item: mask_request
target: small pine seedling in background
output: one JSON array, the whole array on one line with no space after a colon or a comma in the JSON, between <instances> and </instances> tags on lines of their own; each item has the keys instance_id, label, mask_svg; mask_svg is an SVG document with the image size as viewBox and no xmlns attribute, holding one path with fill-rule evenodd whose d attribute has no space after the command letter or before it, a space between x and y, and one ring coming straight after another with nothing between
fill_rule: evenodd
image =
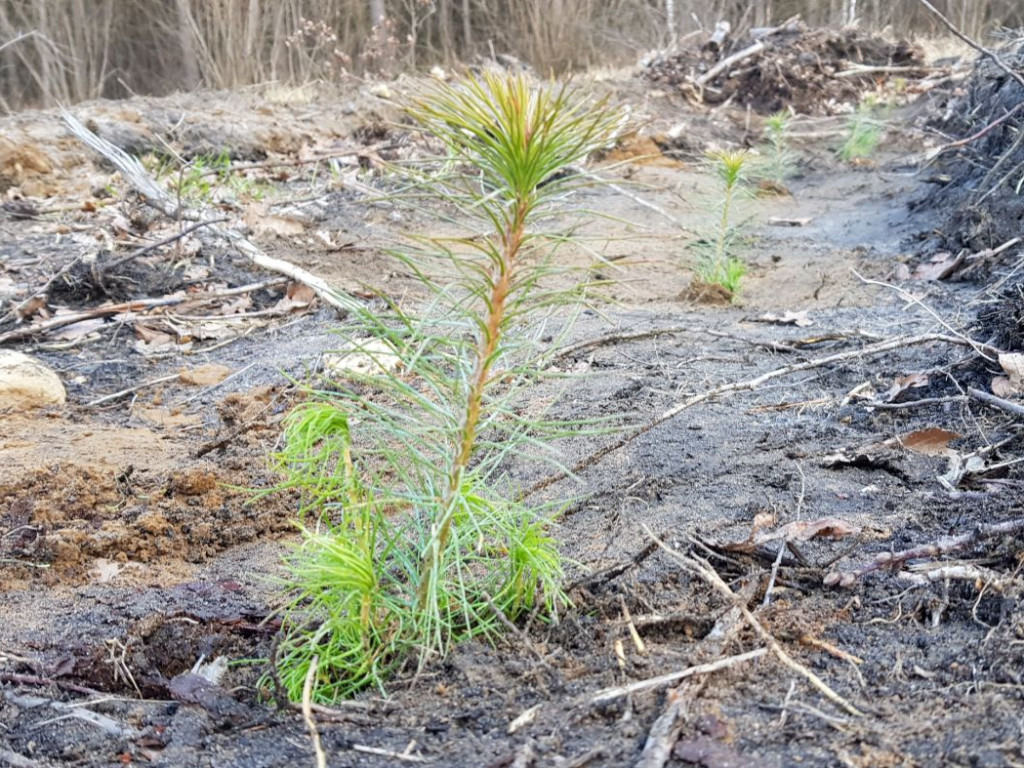
<instances>
[{"instance_id":1,"label":"small pine seedling in background","mask_svg":"<svg viewBox=\"0 0 1024 768\"><path fill-rule=\"evenodd\" d=\"M704 245L696 263L696 275L703 283L720 285L734 297L738 294L741 281L746 272L744 261L731 253L735 234L731 220L737 196L742 192L747 179L749 153L743 149L709 153L708 158L714 171L722 184L722 194L719 204L719 213L712 243Z\"/></svg>"},{"instance_id":2,"label":"small pine seedling in background","mask_svg":"<svg viewBox=\"0 0 1024 768\"><path fill-rule=\"evenodd\" d=\"M587 287L576 279L565 289L567 274L553 262L554 248L565 236L539 230L546 216L563 210L567 193L585 179L561 171L614 141L622 128L622 113L592 101L570 85L537 86L524 76L484 74L454 85L436 84L407 107L412 119L444 145L448 157L419 172L426 194L457 209L475 222L475 230L463 237L426 237L394 256L417 279L426 297L421 308L353 306L348 346L373 362L318 391L290 414L277 463L285 478L280 487L298 490L302 499L301 542L285 563L289 598L274 662L276 677L291 699L300 699L308 676L314 701L328 702L383 683L397 669L443 657L453 644L469 637L494 635L508 621L529 612L551 617L565 604L562 557L548 527L563 505L527 506L506 471L529 455L551 456L552 440L609 427L604 422L562 421L521 407L524 395L548 367L544 344L553 310L585 300Z\"/></svg>"},{"instance_id":3,"label":"small pine seedling in background","mask_svg":"<svg viewBox=\"0 0 1024 768\"><path fill-rule=\"evenodd\" d=\"M790 140L792 124L792 114L786 110L779 110L765 119L764 128L765 143L763 161L759 170L762 177L780 189L785 189L785 182L795 173L795 157L790 147Z\"/></svg>"},{"instance_id":4,"label":"small pine seedling in background","mask_svg":"<svg viewBox=\"0 0 1024 768\"><path fill-rule=\"evenodd\" d=\"M222 189L244 200L262 200L265 193L265 185L232 170L230 156L226 151L216 156L198 155L188 162L179 157L158 157L150 155L148 164L158 180L165 180L170 192L186 203L204 205L211 204Z\"/></svg>"},{"instance_id":5,"label":"small pine seedling in background","mask_svg":"<svg viewBox=\"0 0 1024 768\"><path fill-rule=\"evenodd\" d=\"M849 117L846 139L838 151L839 157L845 162L850 163L870 157L876 150L881 140L882 124L875 116L874 103L873 99L868 98L861 102L854 114Z\"/></svg>"}]
</instances>

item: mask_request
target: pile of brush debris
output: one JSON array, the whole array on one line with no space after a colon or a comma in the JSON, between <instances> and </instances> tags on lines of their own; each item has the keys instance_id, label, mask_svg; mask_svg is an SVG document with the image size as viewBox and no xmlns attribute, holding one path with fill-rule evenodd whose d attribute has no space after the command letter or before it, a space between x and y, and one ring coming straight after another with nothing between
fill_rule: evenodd
<instances>
[{"instance_id":1,"label":"pile of brush debris","mask_svg":"<svg viewBox=\"0 0 1024 768\"><path fill-rule=\"evenodd\" d=\"M942 234L944 247L953 250L962 248L978 251L999 248L1024 235L1024 76L1024 31L1020 38L994 53L995 59L987 56L979 58L970 77L953 92L941 112L929 122L929 127L940 134L943 144L933 152L937 174L932 176L943 184L918 204L949 211ZM1007 246L1004 251L1018 251Z\"/></svg>"},{"instance_id":2,"label":"pile of brush debris","mask_svg":"<svg viewBox=\"0 0 1024 768\"><path fill-rule=\"evenodd\" d=\"M847 111L858 102L865 90L874 86L879 78L919 78L927 73L921 49L906 41L889 41L854 28L834 29L810 29L797 18L776 27L751 29L744 37L734 37L728 22L719 22L714 31L695 40L693 36L680 48L644 62L642 75L653 84L681 92L689 98L711 104L732 103L765 114L789 108L803 114L830 114Z\"/></svg>"}]
</instances>

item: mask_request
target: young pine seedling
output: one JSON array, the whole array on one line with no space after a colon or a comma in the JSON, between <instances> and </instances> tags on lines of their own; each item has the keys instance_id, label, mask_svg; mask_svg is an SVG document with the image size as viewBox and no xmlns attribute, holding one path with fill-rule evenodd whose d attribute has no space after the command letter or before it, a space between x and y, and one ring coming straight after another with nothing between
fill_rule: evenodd
<instances>
[{"instance_id":1,"label":"young pine seedling","mask_svg":"<svg viewBox=\"0 0 1024 768\"><path fill-rule=\"evenodd\" d=\"M780 110L766 118L764 126L765 144L763 150L763 161L759 170L764 179L780 189L785 189L785 182L795 173L795 157L790 147L790 142L792 123L792 114L786 110Z\"/></svg>"},{"instance_id":2,"label":"young pine seedling","mask_svg":"<svg viewBox=\"0 0 1024 768\"><path fill-rule=\"evenodd\" d=\"M563 562L548 527L559 506L531 507L524 504L507 470L528 454L549 455L552 440L599 426L528 415L522 397L547 368L540 343L555 308L579 302L586 292L553 263L554 247L564 237L543 235L540 226L582 179L563 170L615 141L623 116L568 86L535 86L526 77L484 74L455 85L435 85L408 106L410 116L445 147L447 158L418 174L430 184L425 193L476 224L464 238L419 237L417 246L394 255L418 280L425 298L417 310L392 304L371 309L354 306L348 346L372 361L319 391L289 415L278 465L284 475L283 488L298 489L302 499L301 543L286 561L288 600L276 654L275 675L289 697L299 699L311 668L314 701L331 701L384 682L396 669L442 656L460 639L497 633L505 622L532 610L552 617L567 600L562 590Z\"/></svg>"},{"instance_id":3,"label":"young pine seedling","mask_svg":"<svg viewBox=\"0 0 1024 768\"><path fill-rule=\"evenodd\" d=\"M710 243L705 242L697 259L696 268L697 277L702 283L722 286L734 298L739 291L741 281L746 272L746 267L743 260L733 255L735 233L731 220L737 197L743 193L747 178L749 155L744 149L710 153L708 158L712 168L722 185L716 226Z\"/></svg>"},{"instance_id":4,"label":"young pine seedling","mask_svg":"<svg viewBox=\"0 0 1024 768\"><path fill-rule=\"evenodd\" d=\"M874 103L872 99L866 99L859 104L855 113L849 118L846 139L837 152L839 156L844 162L850 163L868 158L874 153L880 143L882 131L882 124L875 116Z\"/></svg>"}]
</instances>

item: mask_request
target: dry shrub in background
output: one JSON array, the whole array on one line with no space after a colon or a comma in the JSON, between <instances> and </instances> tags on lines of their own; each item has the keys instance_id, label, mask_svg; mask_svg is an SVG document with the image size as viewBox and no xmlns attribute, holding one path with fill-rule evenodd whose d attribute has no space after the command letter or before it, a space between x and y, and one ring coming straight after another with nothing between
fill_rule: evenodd
<instances>
[{"instance_id":1,"label":"dry shrub in background","mask_svg":"<svg viewBox=\"0 0 1024 768\"><path fill-rule=\"evenodd\" d=\"M853 18L868 28L892 27L894 33L938 33L934 18L915 0L579 0L172 0L0 0L0 110L101 97L123 97L134 93L157 94L196 87L228 88L262 82L300 83L335 77L344 71L394 74L401 70L441 63L466 62L495 53L511 54L544 73L634 62L641 51L661 47L699 26L712 27L720 18L730 21L734 30L777 23L799 13L808 25L841 25ZM1024 25L1024 7L1015 0L935 0L938 7L968 33L980 38L999 25Z\"/></svg>"}]
</instances>

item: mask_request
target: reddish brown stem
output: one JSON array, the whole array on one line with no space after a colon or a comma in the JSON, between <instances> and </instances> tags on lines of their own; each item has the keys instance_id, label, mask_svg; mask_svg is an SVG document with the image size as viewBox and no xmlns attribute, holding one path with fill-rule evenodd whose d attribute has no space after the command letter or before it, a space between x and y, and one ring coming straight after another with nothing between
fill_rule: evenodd
<instances>
[{"instance_id":1,"label":"reddish brown stem","mask_svg":"<svg viewBox=\"0 0 1024 768\"><path fill-rule=\"evenodd\" d=\"M474 373L472 377L462 424L458 449L451 471L448 488L442 506L443 514L440 527L436 535L436 547L432 547L425 553L421 569L422 576L418 597L420 609L424 608L429 592L430 574L435 566L435 554L443 551L450 539L453 516L453 502L471 458L481 415L483 397L489 377L491 364L501 342L501 329L517 258L524 240L526 219L529 209L528 201L521 199L516 204L511 225L502 238L500 261L495 265L491 283L491 293L486 325L478 341Z\"/></svg>"}]
</instances>

